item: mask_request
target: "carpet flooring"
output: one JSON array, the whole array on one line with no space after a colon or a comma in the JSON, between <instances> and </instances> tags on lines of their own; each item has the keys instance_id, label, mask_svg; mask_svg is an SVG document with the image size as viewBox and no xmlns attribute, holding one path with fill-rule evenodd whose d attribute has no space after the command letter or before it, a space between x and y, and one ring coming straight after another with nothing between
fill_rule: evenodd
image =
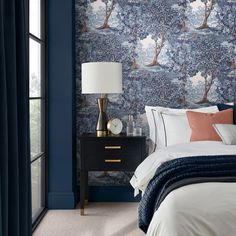
<instances>
[{"instance_id":1,"label":"carpet flooring","mask_svg":"<svg viewBox=\"0 0 236 236\"><path fill-rule=\"evenodd\" d=\"M84 216L80 216L80 209L70 210L49 210L35 231L33 236L141 236L146 235L138 229L137 224L137 203L89 203L86 207Z\"/></svg>"}]
</instances>

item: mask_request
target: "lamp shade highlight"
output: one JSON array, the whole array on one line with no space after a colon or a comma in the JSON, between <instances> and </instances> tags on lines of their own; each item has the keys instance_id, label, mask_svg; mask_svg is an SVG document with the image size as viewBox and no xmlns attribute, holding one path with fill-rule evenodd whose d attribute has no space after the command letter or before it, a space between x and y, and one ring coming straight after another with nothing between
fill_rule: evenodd
<instances>
[{"instance_id":1,"label":"lamp shade highlight","mask_svg":"<svg viewBox=\"0 0 236 236\"><path fill-rule=\"evenodd\" d=\"M82 94L103 94L122 93L122 65L121 63L113 62L90 62L88 63L83 63L82 66L81 77L82 75Z\"/></svg>"}]
</instances>

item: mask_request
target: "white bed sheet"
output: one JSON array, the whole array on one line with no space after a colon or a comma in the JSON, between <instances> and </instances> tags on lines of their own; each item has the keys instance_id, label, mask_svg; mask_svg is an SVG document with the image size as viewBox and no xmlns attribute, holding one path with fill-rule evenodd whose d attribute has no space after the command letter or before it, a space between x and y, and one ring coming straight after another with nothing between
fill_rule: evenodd
<instances>
[{"instance_id":1,"label":"white bed sheet","mask_svg":"<svg viewBox=\"0 0 236 236\"><path fill-rule=\"evenodd\" d=\"M159 208L155 213L149 227L147 234L149 236L236 236L236 183L216 183L205 183L188 185L177 189L170 193L161 204ZM236 145L225 145L221 142L205 141L200 142L194 142L187 144L180 144L172 146L159 150L152 154L140 164L131 180L131 183L134 188L144 191L148 183L154 175L157 168L166 161L182 157L206 155L231 155L236 154Z\"/></svg>"},{"instance_id":2,"label":"white bed sheet","mask_svg":"<svg viewBox=\"0 0 236 236\"><path fill-rule=\"evenodd\" d=\"M171 192L162 203L154 215L148 229L147 236L236 236L236 183L202 183L200 184L195 184L182 187Z\"/></svg>"}]
</instances>

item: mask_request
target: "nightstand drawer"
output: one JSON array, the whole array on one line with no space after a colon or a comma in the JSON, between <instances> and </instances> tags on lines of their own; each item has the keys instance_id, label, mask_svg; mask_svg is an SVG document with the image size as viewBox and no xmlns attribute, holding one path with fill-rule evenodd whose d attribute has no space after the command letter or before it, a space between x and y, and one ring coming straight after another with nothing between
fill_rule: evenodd
<instances>
[{"instance_id":1,"label":"nightstand drawer","mask_svg":"<svg viewBox=\"0 0 236 236\"><path fill-rule=\"evenodd\" d=\"M98 170L105 171L134 171L136 167L140 164L141 160L140 150L138 154L138 152L133 154L133 155L122 154L118 154L99 156L87 156L86 160L85 161L85 168L86 170L95 171L100 171Z\"/></svg>"},{"instance_id":2,"label":"nightstand drawer","mask_svg":"<svg viewBox=\"0 0 236 236\"><path fill-rule=\"evenodd\" d=\"M140 152L140 146L138 140L124 140L119 139L115 140L107 140L102 139L98 140L92 140L86 141L84 145L85 145L86 153L89 156L107 156L114 155L131 154L139 154Z\"/></svg>"}]
</instances>

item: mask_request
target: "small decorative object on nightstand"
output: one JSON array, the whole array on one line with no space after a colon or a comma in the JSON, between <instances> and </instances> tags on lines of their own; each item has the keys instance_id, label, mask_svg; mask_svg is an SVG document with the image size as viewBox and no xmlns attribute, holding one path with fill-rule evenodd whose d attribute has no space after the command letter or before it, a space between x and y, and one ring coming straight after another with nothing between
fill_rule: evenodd
<instances>
[{"instance_id":1,"label":"small decorative object on nightstand","mask_svg":"<svg viewBox=\"0 0 236 236\"><path fill-rule=\"evenodd\" d=\"M135 126L135 121L134 123L133 115L128 115L128 120L126 128L126 133L128 136L132 136L133 134L133 130Z\"/></svg>"},{"instance_id":2,"label":"small decorative object on nightstand","mask_svg":"<svg viewBox=\"0 0 236 236\"><path fill-rule=\"evenodd\" d=\"M107 126L108 132L109 132L114 135L117 135L121 133L123 128L123 125L121 120L117 118L112 118L114 119L110 119L107 124Z\"/></svg>"},{"instance_id":3,"label":"small decorative object on nightstand","mask_svg":"<svg viewBox=\"0 0 236 236\"><path fill-rule=\"evenodd\" d=\"M88 133L80 136L80 197L81 215L85 214L84 213L85 199L88 200L88 171L134 171L141 162L145 159L146 155L146 136L129 136L122 134L115 136L109 136L99 137L95 134Z\"/></svg>"}]
</instances>

